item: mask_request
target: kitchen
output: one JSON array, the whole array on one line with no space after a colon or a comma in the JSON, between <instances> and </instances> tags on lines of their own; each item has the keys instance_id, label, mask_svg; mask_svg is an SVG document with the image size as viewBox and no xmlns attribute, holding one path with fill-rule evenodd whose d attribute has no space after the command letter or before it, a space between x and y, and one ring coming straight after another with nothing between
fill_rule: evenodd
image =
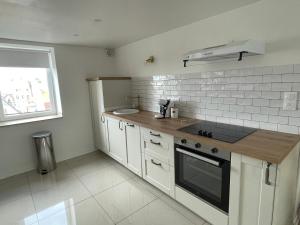
<instances>
[{"instance_id":1,"label":"kitchen","mask_svg":"<svg viewBox=\"0 0 300 225\"><path fill-rule=\"evenodd\" d=\"M38 107L50 107L53 112L33 117L27 114L10 117L5 114L13 111L8 100L2 100L0 114L0 218L4 224L46 225L51 224L149 224L276 225L298 224L299 188L299 123L300 60L298 46L299 41L297 27L299 3L293 0L232 1L217 4L191 1L188 7L179 2L169 4L129 1L116 6L104 1L101 7L93 1L83 7L78 1L74 5L75 11L82 7L90 13L98 13L99 8L131 11L123 19L129 32L123 32L125 25L119 24L103 11L99 17L95 17L81 27L74 28L76 22L68 20L64 16L62 22L71 24L64 30L54 26L48 29L53 36L43 35L45 31L31 23L25 23L26 30L18 31L19 20L14 20L16 11L29 13L32 17L22 16L29 20L45 12L49 21L58 22L49 15L60 15L68 5L64 0L60 4L29 2L24 5L16 1L1 2L4 21L8 21L11 26L2 25L0 56L0 68L50 68L49 103ZM36 174L36 154L31 139L31 134L44 130L52 132L57 169L44 175ZM11 80L2 78L1 93L10 91ZM84 21L86 14L69 13L69 17ZM105 25L114 24L119 33L113 36ZM106 41L90 30L105 30ZM146 19L148 26L141 19L137 25L128 15ZM144 15L134 14L138 6L145 11ZM156 19L170 21L158 25ZM152 17L152 12L161 7L156 13L157 19ZM40 11L42 6L48 8L48 12ZM33 87L40 85L31 79ZM136 34L135 38L129 38L129 33ZM20 73L19 80L26 79ZM71 37L65 34L72 30ZM26 210L18 206L27 205Z\"/></svg>"}]
</instances>

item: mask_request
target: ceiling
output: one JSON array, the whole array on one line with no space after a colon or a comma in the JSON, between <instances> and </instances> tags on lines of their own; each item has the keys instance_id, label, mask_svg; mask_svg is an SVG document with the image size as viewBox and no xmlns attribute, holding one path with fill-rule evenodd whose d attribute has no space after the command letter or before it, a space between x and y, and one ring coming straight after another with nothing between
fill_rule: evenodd
<instances>
[{"instance_id":1,"label":"ceiling","mask_svg":"<svg viewBox=\"0 0 300 225\"><path fill-rule=\"evenodd\" d=\"M0 38L4 38L31 41L65 44L106 47L114 48L160 33L185 25L258 1L259 0L0 0Z\"/></svg>"}]
</instances>

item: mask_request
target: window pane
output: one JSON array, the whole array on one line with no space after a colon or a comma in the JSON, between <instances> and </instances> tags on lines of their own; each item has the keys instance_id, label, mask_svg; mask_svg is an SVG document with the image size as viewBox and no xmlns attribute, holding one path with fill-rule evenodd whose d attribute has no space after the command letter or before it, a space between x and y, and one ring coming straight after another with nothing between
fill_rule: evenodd
<instances>
[{"instance_id":1,"label":"window pane","mask_svg":"<svg viewBox=\"0 0 300 225\"><path fill-rule=\"evenodd\" d=\"M22 68L0 67L0 95L3 106L4 116L23 115L21 114L40 112L47 112L52 111L52 107L50 99L50 94L48 80L48 68Z\"/></svg>"}]
</instances>

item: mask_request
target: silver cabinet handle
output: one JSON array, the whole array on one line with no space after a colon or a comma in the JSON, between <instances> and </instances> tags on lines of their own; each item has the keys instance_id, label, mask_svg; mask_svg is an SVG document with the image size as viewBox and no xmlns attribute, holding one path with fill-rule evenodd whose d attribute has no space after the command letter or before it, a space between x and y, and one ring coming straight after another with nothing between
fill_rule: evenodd
<instances>
[{"instance_id":1,"label":"silver cabinet handle","mask_svg":"<svg viewBox=\"0 0 300 225\"><path fill-rule=\"evenodd\" d=\"M267 161L267 165L265 173L265 184L267 185L271 185L270 178L270 166L273 164L268 162Z\"/></svg>"},{"instance_id":2,"label":"silver cabinet handle","mask_svg":"<svg viewBox=\"0 0 300 225\"><path fill-rule=\"evenodd\" d=\"M154 142L151 138L150 142L155 145L161 145L161 143L159 142Z\"/></svg>"},{"instance_id":3,"label":"silver cabinet handle","mask_svg":"<svg viewBox=\"0 0 300 225\"><path fill-rule=\"evenodd\" d=\"M102 114L100 118L102 123L106 122L105 121L105 118Z\"/></svg>"},{"instance_id":4,"label":"silver cabinet handle","mask_svg":"<svg viewBox=\"0 0 300 225\"><path fill-rule=\"evenodd\" d=\"M155 162L152 158L151 160L151 163L158 166L162 166L162 164L160 163Z\"/></svg>"},{"instance_id":5,"label":"silver cabinet handle","mask_svg":"<svg viewBox=\"0 0 300 225\"><path fill-rule=\"evenodd\" d=\"M201 156L187 151L180 148L176 148L176 151L189 156L200 160L213 165L220 167L220 162L218 161L216 161L212 159Z\"/></svg>"},{"instance_id":6,"label":"silver cabinet handle","mask_svg":"<svg viewBox=\"0 0 300 225\"><path fill-rule=\"evenodd\" d=\"M154 133L151 131L150 130L150 135L157 137L160 137L162 135Z\"/></svg>"},{"instance_id":7,"label":"silver cabinet handle","mask_svg":"<svg viewBox=\"0 0 300 225\"><path fill-rule=\"evenodd\" d=\"M126 126L132 127L136 127L134 126L136 125L132 124L127 123Z\"/></svg>"},{"instance_id":8,"label":"silver cabinet handle","mask_svg":"<svg viewBox=\"0 0 300 225\"><path fill-rule=\"evenodd\" d=\"M121 127L121 125L122 121L120 119L119 121L119 129L122 130L124 129Z\"/></svg>"}]
</instances>

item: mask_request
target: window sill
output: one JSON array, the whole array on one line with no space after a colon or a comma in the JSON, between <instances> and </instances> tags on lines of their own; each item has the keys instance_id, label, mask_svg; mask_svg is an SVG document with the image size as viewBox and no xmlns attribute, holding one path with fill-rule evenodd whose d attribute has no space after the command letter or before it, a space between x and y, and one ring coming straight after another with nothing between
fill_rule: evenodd
<instances>
[{"instance_id":1,"label":"window sill","mask_svg":"<svg viewBox=\"0 0 300 225\"><path fill-rule=\"evenodd\" d=\"M15 125L20 124L36 122L41 121L56 119L63 118L63 115L61 114L56 115L47 116L32 118L24 119L9 121L0 122L0 127Z\"/></svg>"}]
</instances>

